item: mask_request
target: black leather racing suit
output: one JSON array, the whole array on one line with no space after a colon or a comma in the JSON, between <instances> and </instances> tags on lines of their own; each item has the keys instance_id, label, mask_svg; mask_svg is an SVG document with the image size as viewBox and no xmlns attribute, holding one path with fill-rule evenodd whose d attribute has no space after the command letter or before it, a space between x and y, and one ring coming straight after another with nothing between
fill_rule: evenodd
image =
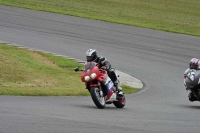
<instances>
[{"instance_id":1,"label":"black leather racing suit","mask_svg":"<svg viewBox=\"0 0 200 133\"><path fill-rule=\"evenodd\" d=\"M105 57L97 57L95 61L95 62L99 64L99 68L104 67L102 66L106 67L106 72L107 70L108 75L111 79L113 82L114 83L118 82L117 79L115 72L115 70L114 72L111 68L111 63L108 61L107 60Z\"/></svg>"}]
</instances>

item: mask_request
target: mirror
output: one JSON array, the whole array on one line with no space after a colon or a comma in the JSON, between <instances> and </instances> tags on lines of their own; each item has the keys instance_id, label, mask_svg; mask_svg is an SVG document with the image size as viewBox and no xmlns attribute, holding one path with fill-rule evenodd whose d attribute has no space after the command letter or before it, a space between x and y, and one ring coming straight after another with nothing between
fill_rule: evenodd
<instances>
[{"instance_id":1,"label":"mirror","mask_svg":"<svg viewBox=\"0 0 200 133\"><path fill-rule=\"evenodd\" d=\"M79 71L79 67L76 67L74 70L75 72Z\"/></svg>"}]
</instances>

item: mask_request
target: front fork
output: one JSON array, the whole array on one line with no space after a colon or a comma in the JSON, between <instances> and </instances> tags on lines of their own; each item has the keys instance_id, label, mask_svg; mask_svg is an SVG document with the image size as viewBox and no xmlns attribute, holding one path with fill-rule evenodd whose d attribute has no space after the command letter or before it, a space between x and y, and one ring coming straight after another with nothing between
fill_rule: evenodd
<instances>
[{"instance_id":1,"label":"front fork","mask_svg":"<svg viewBox=\"0 0 200 133\"><path fill-rule=\"evenodd\" d=\"M92 81L88 87L89 89L88 89L90 93L90 90L93 86L94 88L94 86L99 88L99 93L100 97L104 97L104 92L103 91L102 84L100 82L99 80L97 83L93 83Z\"/></svg>"}]
</instances>

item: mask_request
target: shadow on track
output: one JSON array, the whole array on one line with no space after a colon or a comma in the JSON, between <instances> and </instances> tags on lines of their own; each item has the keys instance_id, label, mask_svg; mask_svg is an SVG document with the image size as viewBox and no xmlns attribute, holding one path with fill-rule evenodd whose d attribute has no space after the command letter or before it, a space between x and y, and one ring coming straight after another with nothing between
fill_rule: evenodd
<instances>
[{"instance_id":1,"label":"shadow on track","mask_svg":"<svg viewBox=\"0 0 200 133\"><path fill-rule=\"evenodd\" d=\"M178 105L181 107L186 108L199 109L200 109L200 104L198 105L193 105L187 104L189 105Z\"/></svg>"},{"instance_id":2,"label":"shadow on track","mask_svg":"<svg viewBox=\"0 0 200 133\"><path fill-rule=\"evenodd\" d=\"M126 108L116 108L114 105L110 104L112 105L107 105L104 109L100 109L98 108L94 105L87 105L73 104L75 105L71 105L71 106L79 108L86 108L84 109L88 108L92 109L105 110L126 110Z\"/></svg>"}]
</instances>

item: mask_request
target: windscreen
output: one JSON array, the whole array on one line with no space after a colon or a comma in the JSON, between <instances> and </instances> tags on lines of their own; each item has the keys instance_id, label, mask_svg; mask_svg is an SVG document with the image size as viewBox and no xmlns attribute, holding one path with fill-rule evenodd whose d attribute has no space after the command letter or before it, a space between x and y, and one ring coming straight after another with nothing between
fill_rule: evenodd
<instances>
[{"instance_id":1,"label":"windscreen","mask_svg":"<svg viewBox=\"0 0 200 133\"><path fill-rule=\"evenodd\" d=\"M85 66L84 71L86 71L90 70L94 68L96 64L95 62L86 62L84 66L84 68Z\"/></svg>"}]
</instances>

